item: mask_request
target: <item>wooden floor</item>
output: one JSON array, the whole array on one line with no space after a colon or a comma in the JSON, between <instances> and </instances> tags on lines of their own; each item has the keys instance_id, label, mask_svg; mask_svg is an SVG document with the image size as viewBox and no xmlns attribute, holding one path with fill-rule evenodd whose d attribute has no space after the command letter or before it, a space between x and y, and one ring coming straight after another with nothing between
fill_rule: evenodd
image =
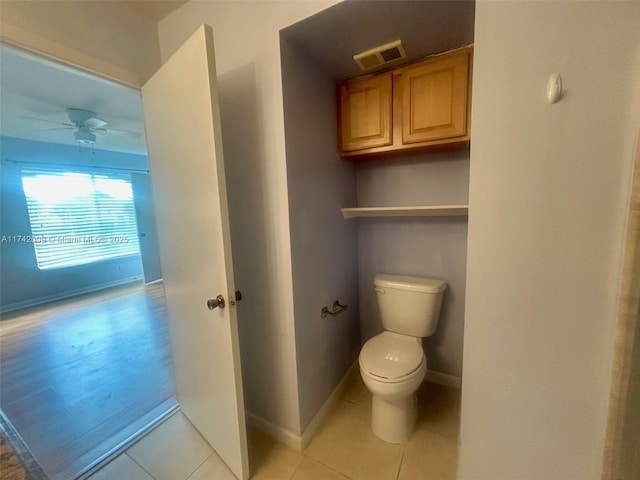
<instances>
[{"instance_id":1,"label":"wooden floor","mask_svg":"<svg viewBox=\"0 0 640 480\"><path fill-rule=\"evenodd\" d=\"M176 404L171 361L163 284L149 286L139 285L123 287L8 315L4 314L0 325L0 406L49 477L55 480L67 480L75 477L92 463Z\"/></svg>"},{"instance_id":2,"label":"wooden floor","mask_svg":"<svg viewBox=\"0 0 640 480\"><path fill-rule=\"evenodd\" d=\"M1 476L0 478L14 480L30 480L30 477L25 467L20 460L20 459L11 445L0 431L0 468Z\"/></svg>"}]
</instances>

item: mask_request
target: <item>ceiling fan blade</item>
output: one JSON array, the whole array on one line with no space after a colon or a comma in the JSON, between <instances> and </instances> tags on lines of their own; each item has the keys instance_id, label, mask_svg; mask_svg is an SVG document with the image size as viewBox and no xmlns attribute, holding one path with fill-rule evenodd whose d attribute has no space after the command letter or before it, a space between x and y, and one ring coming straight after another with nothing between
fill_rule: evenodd
<instances>
[{"instance_id":1,"label":"ceiling fan blade","mask_svg":"<svg viewBox=\"0 0 640 480\"><path fill-rule=\"evenodd\" d=\"M19 118L23 118L28 119L35 120L43 122L52 123L60 125L64 125L70 127L75 127L73 124L55 121L33 117L20 115Z\"/></svg>"},{"instance_id":2,"label":"ceiling fan blade","mask_svg":"<svg viewBox=\"0 0 640 480\"><path fill-rule=\"evenodd\" d=\"M100 132L105 133L116 136L124 136L134 138L140 138L141 135L139 133L130 131L114 129L110 128L103 128L99 130Z\"/></svg>"},{"instance_id":3,"label":"ceiling fan blade","mask_svg":"<svg viewBox=\"0 0 640 480\"><path fill-rule=\"evenodd\" d=\"M43 129L31 130L35 132L51 131L70 130L75 130L75 127L60 127L56 128L51 128Z\"/></svg>"},{"instance_id":4,"label":"ceiling fan blade","mask_svg":"<svg viewBox=\"0 0 640 480\"><path fill-rule=\"evenodd\" d=\"M108 122L105 121L95 117L94 117L84 120L83 124L91 128L102 128L106 126Z\"/></svg>"}]
</instances>

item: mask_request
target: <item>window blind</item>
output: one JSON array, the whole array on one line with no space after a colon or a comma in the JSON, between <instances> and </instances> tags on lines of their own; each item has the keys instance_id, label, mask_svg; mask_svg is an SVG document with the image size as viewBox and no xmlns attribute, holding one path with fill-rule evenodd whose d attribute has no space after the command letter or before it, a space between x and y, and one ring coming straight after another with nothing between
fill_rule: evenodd
<instances>
[{"instance_id":1,"label":"window blind","mask_svg":"<svg viewBox=\"0 0 640 480\"><path fill-rule=\"evenodd\" d=\"M43 269L59 268L90 263L128 255L140 255L130 174L57 171L24 169L21 176L31 228L31 241L34 245L38 268Z\"/></svg>"}]
</instances>

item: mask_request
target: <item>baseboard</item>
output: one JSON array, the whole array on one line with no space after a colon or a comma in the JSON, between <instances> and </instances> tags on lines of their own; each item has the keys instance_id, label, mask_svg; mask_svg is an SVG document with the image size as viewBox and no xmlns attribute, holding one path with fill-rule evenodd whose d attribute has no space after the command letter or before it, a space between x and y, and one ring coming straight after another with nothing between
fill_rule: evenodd
<instances>
[{"instance_id":1,"label":"baseboard","mask_svg":"<svg viewBox=\"0 0 640 480\"><path fill-rule=\"evenodd\" d=\"M320 427L333 412L344 395L347 389L354 377L359 371L359 367L357 359L356 359L318 411L301 436L279 426L248 410L245 410L247 424L259 430L277 440L287 446L297 451L302 452L308 445Z\"/></svg>"},{"instance_id":2,"label":"baseboard","mask_svg":"<svg viewBox=\"0 0 640 480\"><path fill-rule=\"evenodd\" d=\"M135 276L111 282L108 282L84 288L76 289L62 293L40 297L21 302L17 302L0 307L0 313L7 313L12 311L34 307L43 304L87 294L135 282L142 280L142 276Z\"/></svg>"},{"instance_id":3,"label":"baseboard","mask_svg":"<svg viewBox=\"0 0 640 480\"><path fill-rule=\"evenodd\" d=\"M359 374L359 366L358 359L356 359L318 411L301 436L301 442L302 450L306 449L312 439L322 425L335 409L344 396L348 387L353 380L355 375Z\"/></svg>"},{"instance_id":4,"label":"baseboard","mask_svg":"<svg viewBox=\"0 0 640 480\"><path fill-rule=\"evenodd\" d=\"M302 440L300 436L284 428L277 425L250 411L245 409L245 415L247 424L259 430L289 447L300 452L302 451Z\"/></svg>"},{"instance_id":5,"label":"baseboard","mask_svg":"<svg viewBox=\"0 0 640 480\"><path fill-rule=\"evenodd\" d=\"M450 375L435 371L428 370L424 381L430 382L453 388L460 389L462 382L462 378L460 377Z\"/></svg>"},{"instance_id":6,"label":"baseboard","mask_svg":"<svg viewBox=\"0 0 640 480\"><path fill-rule=\"evenodd\" d=\"M300 452L304 451L321 426L333 412L345 394L350 384L359 373L359 365L356 359L318 411L302 434L298 435L263 418L246 409L245 412L247 424L261 431L289 447ZM435 371L428 370L424 380L449 387L460 389L462 381L461 377L454 376Z\"/></svg>"}]
</instances>

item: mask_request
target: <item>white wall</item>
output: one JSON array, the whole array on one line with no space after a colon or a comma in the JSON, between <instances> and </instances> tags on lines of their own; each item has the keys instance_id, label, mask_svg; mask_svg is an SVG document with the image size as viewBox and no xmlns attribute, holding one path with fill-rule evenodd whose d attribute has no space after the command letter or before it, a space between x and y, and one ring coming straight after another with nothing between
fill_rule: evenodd
<instances>
[{"instance_id":1,"label":"white wall","mask_svg":"<svg viewBox=\"0 0 640 480\"><path fill-rule=\"evenodd\" d=\"M460 480L584 480L600 478L604 443L623 232L634 143L638 128L640 73L640 2L477 2L476 13L470 189L470 207L461 438L458 476ZM559 104L549 105L545 99L547 77L553 72L563 75L566 95Z\"/></svg>"},{"instance_id":2,"label":"white wall","mask_svg":"<svg viewBox=\"0 0 640 480\"><path fill-rule=\"evenodd\" d=\"M244 297L238 308L238 313L246 407L253 413L295 434L301 433L296 364L292 272L284 133L282 82L280 64L279 30L337 2L333 1L243 2L219 1L213 2L189 2L161 21L158 25L162 60L166 59L203 22L213 26L221 107L222 129L227 177L236 287L243 292Z\"/></svg>"},{"instance_id":3,"label":"white wall","mask_svg":"<svg viewBox=\"0 0 640 480\"><path fill-rule=\"evenodd\" d=\"M444 296L442 309L435 334L423 340L428 369L458 377L462 374L465 287L466 279L467 217L406 217L402 218L374 218L357 220L358 236L360 318L362 343L383 331L372 279L378 273L410 275L444 279L448 286ZM357 164L358 206L366 206L464 204L468 203L469 167L469 149L455 151L423 154L385 160L362 161Z\"/></svg>"},{"instance_id":4,"label":"white wall","mask_svg":"<svg viewBox=\"0 0 640 480\"><path fill-rule=\"evenodd\" d=\"M113 1L97 1L83 2L62 0L52 1L26 1L4 0L0 3L0 36L2 40L42 54L49 55L132 86L140 87L160 65L160 58L156 23L130 7L125 2Z\"/></svg>"}]
</instances>

